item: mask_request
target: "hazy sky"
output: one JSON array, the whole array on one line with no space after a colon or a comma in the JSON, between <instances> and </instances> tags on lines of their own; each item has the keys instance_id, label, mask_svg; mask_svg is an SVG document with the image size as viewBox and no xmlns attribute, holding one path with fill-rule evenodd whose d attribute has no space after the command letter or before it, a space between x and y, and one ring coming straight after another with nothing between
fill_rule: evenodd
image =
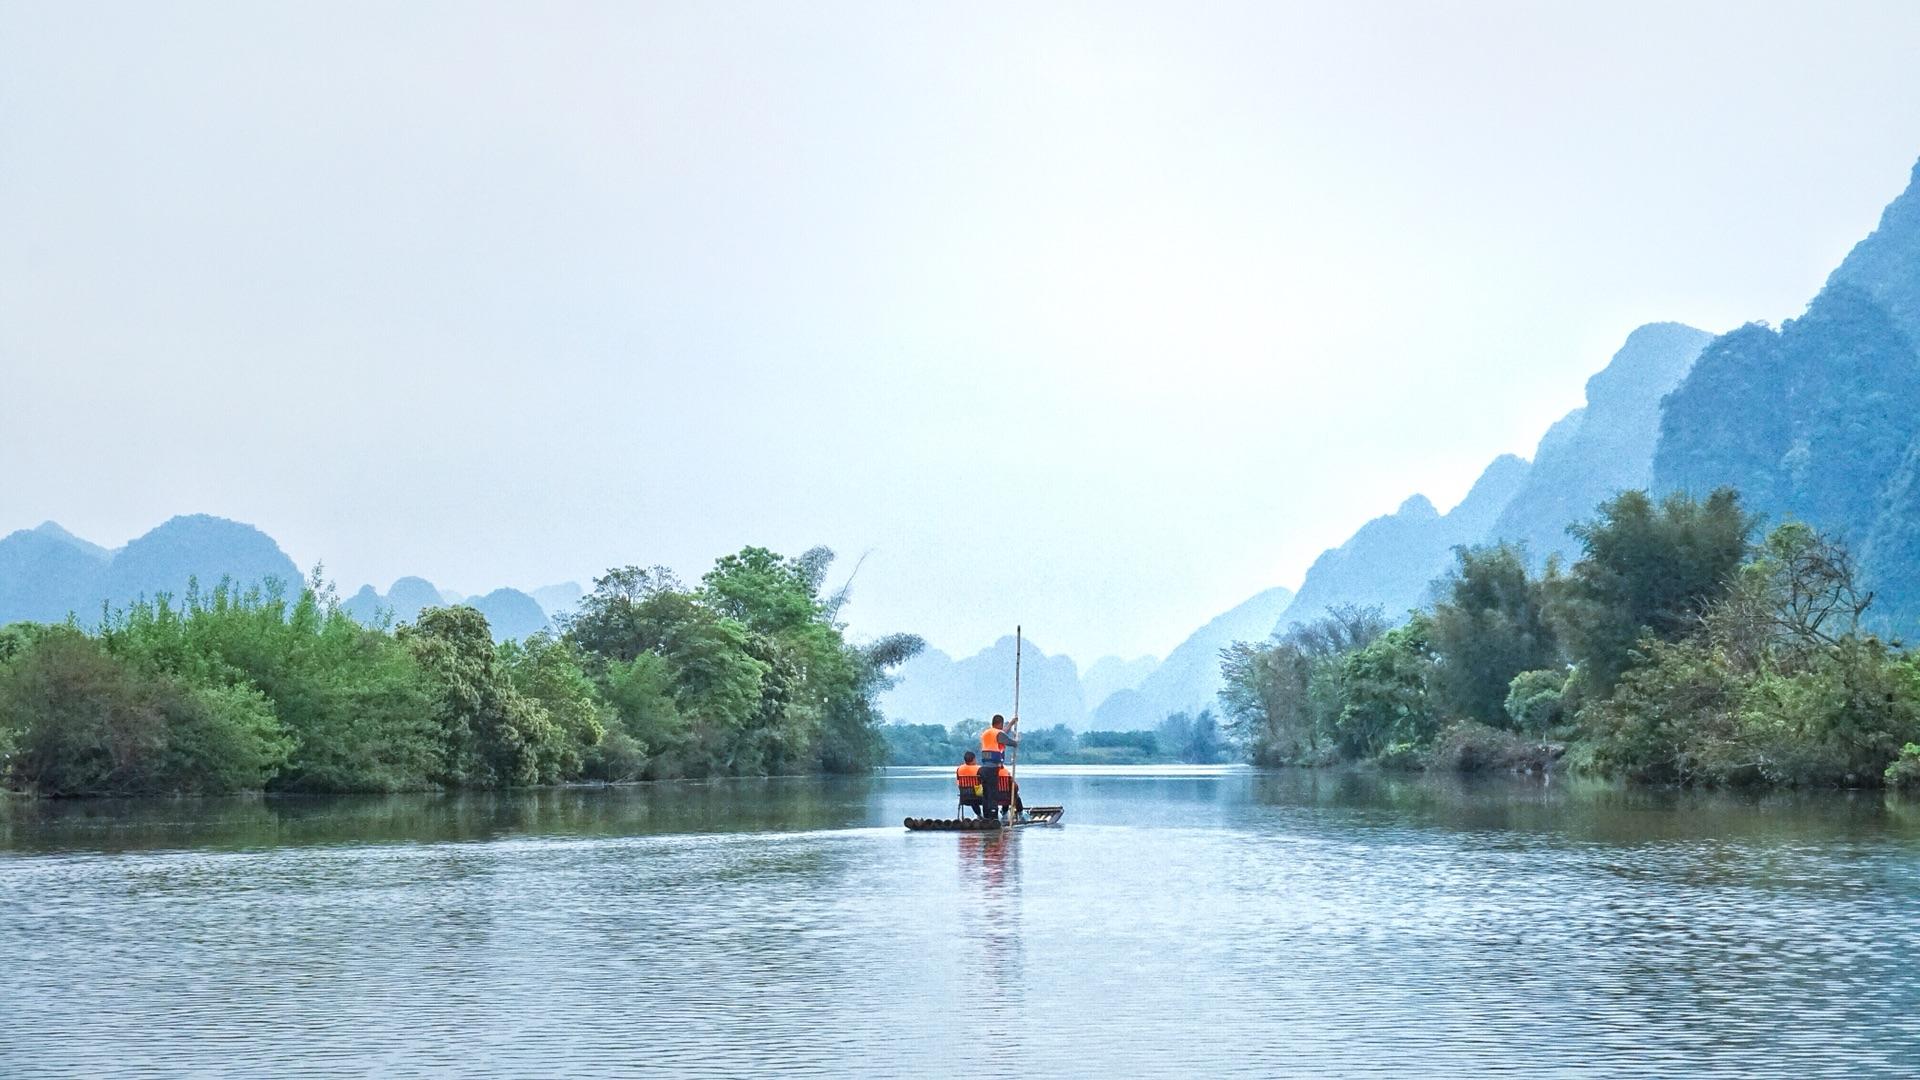
<instances>
[{"instance_id":1,"label":"hazy sky","mask_svg":"<svg viewBox=\"0 0 1920 1080\"><path fill-rule=\"evenodd\" d=\"M1525 453L1635 324L1673 318L1711 329L1792 316L1905 182L1920 142L1920 4L821 4L477 4L0 3L0 532L50 519L113 546L178 512L205 511L255 523L349 589L414 573L461 591L582 579L616 563L666 563L695 578L713 556L754 542L792 553L818 542L865 561L850 614L859 633L915 629L947 651L973 651L1020 621L1044 647L1080 657L1167 650L1203 620L1270 584L1296 585L1313 556L1416 490L1450 506L1495 453Z\"/></svg>"}]
</instances>

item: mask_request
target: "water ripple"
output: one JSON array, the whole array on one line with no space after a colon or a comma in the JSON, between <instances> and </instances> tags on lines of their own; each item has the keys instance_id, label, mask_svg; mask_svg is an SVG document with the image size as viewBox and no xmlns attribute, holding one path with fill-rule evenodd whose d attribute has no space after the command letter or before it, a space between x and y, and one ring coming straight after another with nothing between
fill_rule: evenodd
<instances>
[{"instance_id":1,"label":"water ripple","mask_svg":"<svg viewBox=\"0 0 1920 1080\"><path fill-rule=\"evenodd\" d=\"M1035 771L1026 784L1069 805L1068 827L1007 837L906 833L889 823L945 797L920 773L842 789L813 782L654 788L487 802L258 805L247 811L166 803L169 826L52 818L12 821L0 851L0 1076L635 1075L943 1076L978 1070L987 1051L1010 1072L1052 1076L1246 1075L1895 1076L1920 1074L1920 850L1908 819L1875 804L1812 801L1781 805L1589 791L1207 772L1160 776Z\"/></svg>"}]
</instances>

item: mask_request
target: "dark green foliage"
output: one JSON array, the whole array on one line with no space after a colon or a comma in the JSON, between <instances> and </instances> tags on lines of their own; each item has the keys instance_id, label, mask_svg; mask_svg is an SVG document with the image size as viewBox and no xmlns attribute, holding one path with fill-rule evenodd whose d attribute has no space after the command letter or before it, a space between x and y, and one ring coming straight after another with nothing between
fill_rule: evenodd
<instances>
[{"instance_id":1,"label":"dark green foliage","mask_svg":"<svg viewBox=\"0 0 1920 1080\"><path fill-rule=\"evenodd\" d=\"M1269 765L1315 763L1323 759L1338 737L1336 726L1345 702L1341 687L1342 665L1346 655L1369 646L1389 629L1380 608L1339 605L1313 621L1292 624L1286 633L1266 643L1237 643L1221 651L1224 688L1219 695L1230 737L1254 764Z\"/></svg>"},{"instance_id":2,"label":"dark green foliage","mask_svg":"<svg viewBox=\"0 0 1920 1080\"><path fill-rule=\"evenodd\" d=\"M568 638L596 665L626 753L626 740L654 762L647 773L697 775L866 770L888 758L875 699L888 685L888 673L923 647L917 636L895 635L863 647L846 642L835 615L847 592L823 595L825 573L834 556L818 547L791 561L759 547L720 559L695 591L687 589L665 570L626 567L599 579L568 622Z\"/></svg>"},{"instance_id":3,"label":"dark green foliage","mask_svg":"<svg viewBox=\"0 0 1920 1080\"><path fill-rule=\"evenodd\" d=\"M498 665L512 691L545 713L550 735L535 746L537 772L545 782L581 776L588 755L598 746L606 731L604 714L608 711L581 665L577 651L569 644L541 631L521 641L509 641L497 647Z\"/></svg>"},{"instance_id":4,"label":"dark green foliage","mask_svg":"<svg viewBox=\"0 0 1920 1080\"><path fill-rule=\"evenodd\" d=\"M1726 595L1706 612L1696 633L1679 642L1643 641L1638 664L1623 677L1613 697L1582 710L1587 761L1599 768L1638 778L1678 782L1853 785L1879 783L1906 743L1920 737L1920 686L1912 659L1857 631L1868 602L1855 583L1852 562L1844 549L1797 522L1776 528L1743 568Z\"/></svg>"},{"instance_id":5,"label":"dark green foliage","mask_svg":"<svg viewBox=\"0 0 1920 1080\"><path fill-rule=\"evenodd\" d=\"M1920 663L1862 630L1871 602L1845 546L1798 522L1786 523L1749 548L1752 522L1733 493L1722 491L1699 503L1677 494L1655 506L1643 493L1628 492L1602 505L1595 521L1574 529L1587 552L1565 575L1530 576L1518 551L1500 548L1463 552L1430 617L1418 613L1403 627L1375 636L1359 620L1333 618L1262 645L1241 644L1223 653L1224 703L1243 751L1258 764L1316 764L1332 760L1369 760L1385 766L1536 771L1556 766L1563 753L1579 767L1640 780L1671 783L1852 785L1911 782L1903 748L1920 742Z\"/></svg>"},{"instance_id":6,"label":"dark green foliage","mask_svg":"<svg viewBox=\"0 0 1920 1080\"><path fill-rule=\"evenodd\" d=\"M1555 592L1556 623L1569 655L1599 694L1608 692L1631 661L1636 641L1643 635L1670 642L1693 630L1707 607L1725 593L1745 554L1754 523L1735 492L1721 489L1699 503L1683 494L1670 495L1657 506L1644 492L1628 491L1601 505L1597 519L1572 528L1585 553Z\"/></svg>"},{"instance_id":7,"label":"dark green foliage","mask_svg":"<svg viewBox=\"0 0 1920 1080\"><path fill-rule=\"evenodd\" d=\"M1021 732L1020 759L1034 764L1069 763L1075 760L1079 739L1072 730L1063 724ZM955 726L967 729L964 733L967 737L961 750L978 746L978 731L985 723L972 723Z\"/></svg>"},{"instance_id":8,"label":"dark green foliage","mask_svg":"<svg viewBox=\"0 0 1920 1080\"><path fill-rule=\"evenodd\" d=\"M1433 651L1447 660L1437 673L1437 684L1445 709L1453 715L1496 726L1508 723L1506 701L1512 681L1519 673L1552 665L1559 655L1558 642L1547 616L1547 594L1556 582L1551 570L1546 580L1530 579L1525 554L1518 549L1504 544L1492 547L1456 549L1456 566L1439 587L1440 599L1433 606L1430 631Z\"/></svg>"},{"instance_id":9,"label":"dark green foliage","mask_svg":"<svg viewBox=\"0 0 1920 1080\"><path fill-rule=\"evenodd\" d=\"M1089 731L1078 736L1078 746L1085 749L1108 749L1131 750L1147 753L1158 751L1157 733L1150 731Z\"/></svg>"},{"instance_id":10,"label":"dark green foliage","mask_svg":"<svg viewBox=\"0 0 1920 1080\"><path fill-rule=\"evenodd\" d=\"M1920 744L1908 743L1902 747L1898 757L1883 771L1883 778L1889 787L1906 790L1920 789Z\"/></svg>"},{"instance_id":11,"label":"dark green foliage","mask_svg":"<svg viewBox=\"0 0 1920 1080\"><path fill-rule=\"evenodd\" d=\"M1529 740L1513 732L1465 720L1451 724L1437 734L1426 756L1426 764L1432 768L1465 773L1494 771L1537 773L1553 768L1563 749L1556 745Z\"/></svg>"},{"instance_id":12,"label":"dark green foliage","mask_svg":"<svg viewBox=\"0 0 1920 1080\"><path fill-rule=\"evenodd\" d=\"M1504 705L1508 726L1522 732L1537 735L1546 733L1560 726L1568 717L1569 673L1564 667L1521 672L1512 679Z\"/></svg>"},{"instance_id":13,"label":"dark green foliage","mask_svg":"<svg viewBox=\"0 0 1920 1080\"><path fill-rule=\"evenodd\" d=\"M1614 697L1591 710L1588 762L1600 769L1639 779L1689 783L1862 785L1880 783L1906 743L1920 738L1920 699L1911 662L1871 639L1850 639L1793 670L1751 669L1709 642L1651 643L1646 662L1626 675Z\"/></svg>"},{"instance_id":14,"label":"dark green foliage","mask_svg":"<svg viewBox=\"0 0 1920 1080\"><path fill-rule=\"evenodd\" d=\"M895 766L959 764L967 747L950 737L949 730L937 724L890 724L881 731L887 747L886 765Z\"/></svg>"},{"instance_id":15,"label":"dark green foliage","mask_svg":"<svg viewBox=\"0 0 1920 1080\"><path fill-rule=\"evenodd\" d=\"M105 625L100 634L111 649L150 668L201 681L251 687L265 695L294 743L288 759L272 778L270 787L303 791L393 791L429 787L441 768L443 751L429 715L429 688L419 669L391 635L362 628L311 587L289 604L278 590L237 592L224 582L207 595L190 588L185 605L175 608L168 597L135 604Z\"/></svg>"},{"instance_id":16,"label":"dark green foliage","mask_svg":"<svg viewBox=\"0 0 1920 1080\"><path fill-rule=\"evenodd\" d=\"M1431 621L1418 612L1406 625L1392 630L1365 645L1342 654L1330 688L1341 703L1332 723L1335 746L1344 757L1370 759L1394 745L1423 745L1430 740L1439 723L1439 703L1433 690L1436 674Z\"/></svg>"},{"instance_id":17,"label":"dark green foliage","mask_svg":"<svg viewBox=\"0 0 1920 1080\"><path fill-rule=\"evenodd\" d=\"M284 758L289 744L268 703L258 692L242 686L192 685L113 654L99 642L68 628L55 628L41 635L0 666L0 726L6 730L8 779L12 785L46 795L186 793L214 794L258 788Z\"/></svg>"},{"instance_id":18,"label":"dark green foliage","mask_svg":"<svg viewBox=\"0 0 1920 1080\"><path fill-rule=\"evenodd\" d=\"M1800 520L1859 550L1868 584L1877 595L1876 629L1905 634L1920 624L1920 419L1920 356L1914 335L1920 332L1920 279L1910 273L1920 257L1920 188L1912 187L1886 211L1879 230L1856 248L1803 315L1775 331L1753 324L1715 340L1666 404L1654 467L1655 490L1700 492L1724 485L1739 488L1749 507L1775 521Z\"/></svg>"},{"instance_id":19,"label":"dark green foliage","mask_svg":"<svg viewBox=\"0 0 1920 1080\"><path fill-rule=\"evenodd\" d=\"M485 615L470 606L429 607L396 631L355 621L317 579L290 601L277 585L238 591L224 582L205 595L190 581L182 605L163 595L109 614L92 637L76 627L23 624L0 628L0 772L6 785L52 795L255 790L388 791L436 786L491 787L560 782L583 777L614 780L692 775L863 770L887 753L873 701L895 667L920 647L919 638L898 634L864 646L847 643L832 616L846 592L822 599L818 590L831 554L820 548L791 563L759 548L722 560L695 592L660 571L619 570L600 580L561 639L543 632L498 645Z\"/></svg>"}]
</instances>

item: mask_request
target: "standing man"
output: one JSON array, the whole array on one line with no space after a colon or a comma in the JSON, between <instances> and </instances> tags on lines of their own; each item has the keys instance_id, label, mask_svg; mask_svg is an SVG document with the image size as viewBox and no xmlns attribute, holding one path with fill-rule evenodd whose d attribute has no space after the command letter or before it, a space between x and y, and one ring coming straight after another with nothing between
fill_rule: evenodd
<instances>
[{"instance_id":1,"label":"standing man","mask_svg":"<svg viewBox=\"0 0 1920 1080\"><path fill-rule=\"evenodd\" d=\"M980 774L982 787L989 793L998 793L1006 749L1018 745L1018 737L1000 713L992 717L991 725L981 733ZM998 819L997 797L985 799L987 816ZM1014 726L1018 723L1017 717Z\"/></svg>"}]
</instances>

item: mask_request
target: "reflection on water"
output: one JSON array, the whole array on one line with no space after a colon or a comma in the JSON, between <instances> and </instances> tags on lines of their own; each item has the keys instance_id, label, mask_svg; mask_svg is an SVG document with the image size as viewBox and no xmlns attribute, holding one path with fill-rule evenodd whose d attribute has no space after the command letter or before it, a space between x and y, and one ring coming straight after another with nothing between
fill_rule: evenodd
<instances>
[{"instance_id":1,"label":"reflection on water","mask_svg":"<svg viewBox=\"0 0 1920 1080\"><path fill-rule=\"evenodd\" d=\"M989 1041L1010 1071L1059 1076L1244 1074L1887 1075L1920 1074L1920 808L1879 794L1737 797L1576 784L1220 769L1022 769L1035 800L1067 804L1066 826L1004 835L905 832L900 819L945 811L947 770L900 770L874 779L738 781L486 795L0 804L0 1075L441 1073L511 1075L788 1071L821 1075L948 1075L970 1070Z\"/></svg>"}]
</instances>

